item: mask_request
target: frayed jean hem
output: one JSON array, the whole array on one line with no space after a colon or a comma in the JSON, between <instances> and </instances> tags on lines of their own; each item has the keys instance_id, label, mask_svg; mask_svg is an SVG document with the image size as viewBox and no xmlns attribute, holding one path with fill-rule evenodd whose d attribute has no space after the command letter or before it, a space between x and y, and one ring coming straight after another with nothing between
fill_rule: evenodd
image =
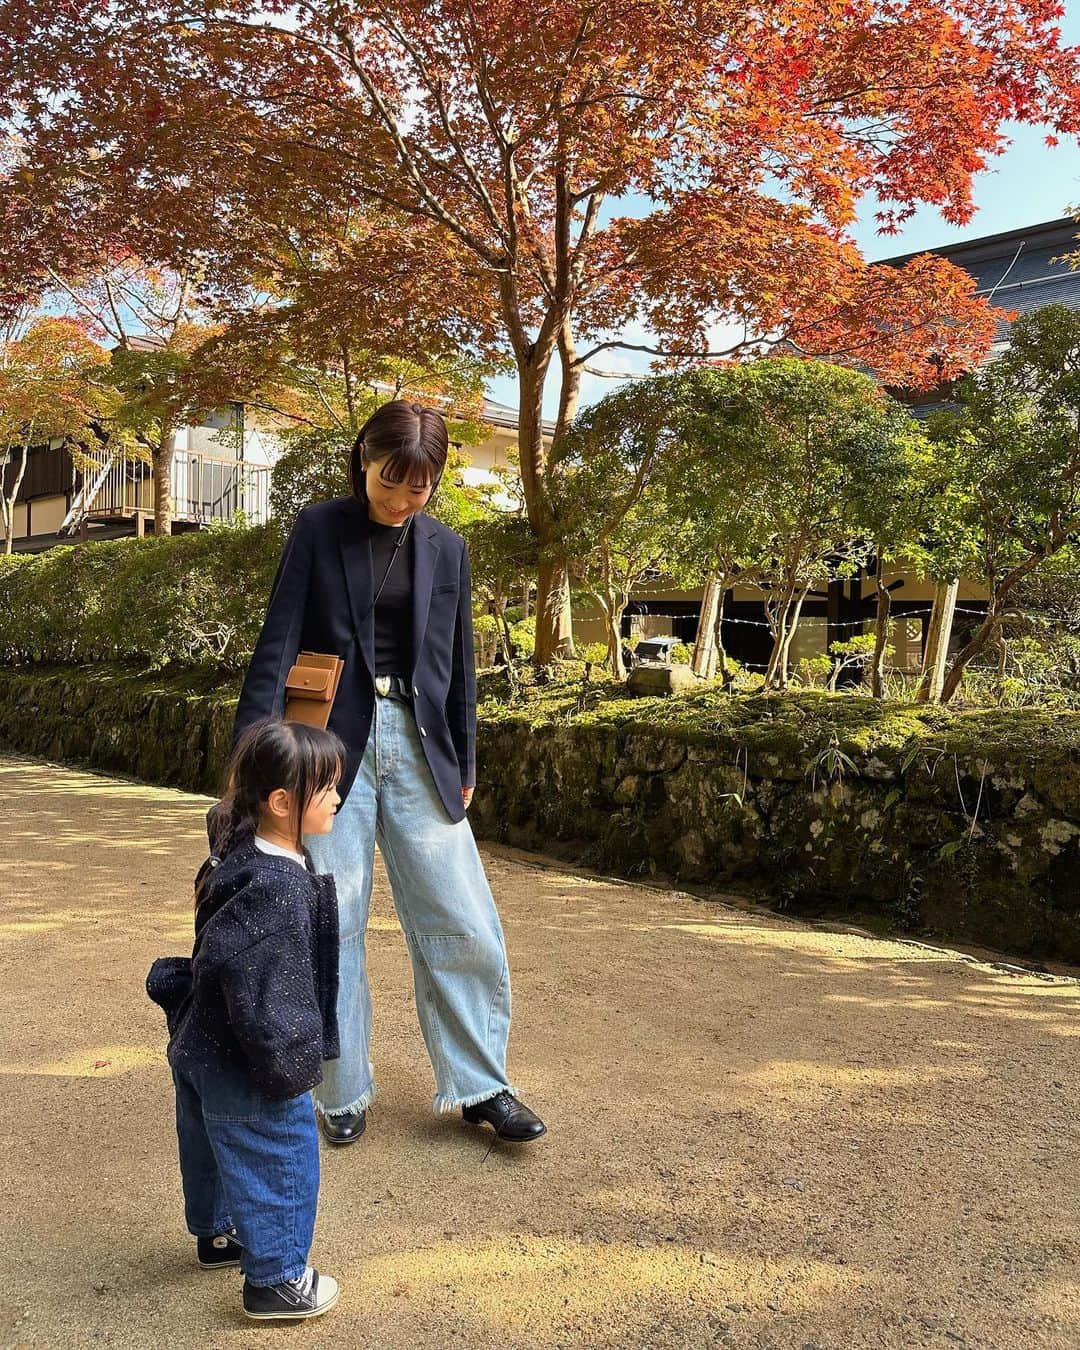
<instances>
[{"instance_id":1,"label":"frayed jean hem","mask_svg":"<svg viewBox=\"0 0 1080 1350\"><path fill-rule=\"evenodd\" d=\"M436 1115L444 1115L449 1114L458 1109L476 1105L504 1092L508 1092L517 1097L517 1091L513 1086L505 1085L489 1088L474 1095L460 1098L449 1094L437 1094L433 1100L433 1109Z\"/></svg>"},{"instance_id":2,"label":"frayed jean hem","mask_svg":"<svg viewBox=\"0 0 1080 1350\"><path fill-rule=\"evenodd\" d=\"M374 1083L351 1104L340 1107L328 1108L316 1098L314 1103L317 1110L322 1115L330 1118L348 1114L354 1114L367 1110L375 1098L376 1094L376 1088Z\"/></svg>"}]
</instances>

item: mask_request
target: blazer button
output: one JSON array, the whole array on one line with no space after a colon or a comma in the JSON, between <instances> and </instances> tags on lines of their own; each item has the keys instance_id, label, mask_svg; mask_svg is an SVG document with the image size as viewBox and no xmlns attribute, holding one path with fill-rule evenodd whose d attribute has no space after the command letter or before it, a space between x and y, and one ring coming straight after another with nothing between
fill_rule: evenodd
<instances>
[{"instance_id":1,"label":"blazer button","mask_svg":"<svg viewBox=\"0 0 1080 1350\"><path fill-rule=\"evenodd\" d=\"M418 687L414 686L414 696L419 696L420 692Z\"/></svg>"},{"instance_id":2,"label":"blazer button","mask_svg":"<svg viewBox=\"0 0 1080 1350\"><path fill-rule=\"evenodd\" d=\"M426 737L427 733L426 728L420 726L419 728L421 735Z\"/></svg>"}]
</instances>

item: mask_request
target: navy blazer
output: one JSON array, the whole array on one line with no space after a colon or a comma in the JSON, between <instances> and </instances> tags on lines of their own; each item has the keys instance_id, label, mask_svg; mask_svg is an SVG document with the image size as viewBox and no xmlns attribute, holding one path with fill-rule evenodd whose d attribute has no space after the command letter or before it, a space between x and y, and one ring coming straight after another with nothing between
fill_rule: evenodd
<instances>
[{"instance_id":1,"label":"navy blazer","mask_svg":"<svg viewBox=\"0 0 1080 1350\"><path fill-rule=\"evenodd\" d=\"M345 743L349 759L339 790L343 802L354 782L375 716L373 570L367 505L352 496L316 504L301 510L281 556L262 629L242 687L233 732L233 744L247 726L262 717L283 714L287 673L301 650L340 655L345 663L329 726ZM465 818L462 787L475 785L476 687L469 560L464 539L442 523L420 512L414 515L413 634L414 667L409 680L422 746L441 800L453 821Z\"/></svg>"}]
</instances>

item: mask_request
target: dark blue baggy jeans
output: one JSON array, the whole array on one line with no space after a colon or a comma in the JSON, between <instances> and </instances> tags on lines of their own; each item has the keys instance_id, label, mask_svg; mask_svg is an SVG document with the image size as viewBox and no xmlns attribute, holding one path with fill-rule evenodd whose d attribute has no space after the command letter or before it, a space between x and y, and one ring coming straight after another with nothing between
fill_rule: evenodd
<instances>
[{"instance_id":1,"label":"dark blue baggy jeans","mask_svg":"<svg viewBox=\"0 0 1080 1350\"><path fill-rule=\"evenodd\" d=\"M298 1278L304 1273L313 1235L319 1184L318 1135L310 1094L277 1101L258 1092L242 1070L173 1070L180 1165L188 1230L195 1236L216 1236L235 1226L243 1250L242 1267L247 1278L255 1286L269 1286Z\"/></svg>"}]
</instances>

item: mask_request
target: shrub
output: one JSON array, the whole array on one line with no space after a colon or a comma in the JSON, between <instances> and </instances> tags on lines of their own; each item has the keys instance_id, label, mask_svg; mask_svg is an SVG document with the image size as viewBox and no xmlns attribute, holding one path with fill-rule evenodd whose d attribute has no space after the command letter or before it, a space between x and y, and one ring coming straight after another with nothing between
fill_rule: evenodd
<instances>
[{"instance_id":1,"label":"shrub","mask_svg":"<svg viewBox=\"0 0 1080 1350\"><path fill-rule=\"evenodd\" d=\"M518 657L531 657L535 646L536 619L534 615L510 624L510 636L513 647L513 654Z\"/></svg>"},{"instance_id":2,"label":"shrub","mask_svg":"<svg viewBox=\"0 0 1080 1350\"><path fill-rule=\"evenodd\" d=\"M283 540L274 524L241 528L223 526L173 537L116 540L53 548L42 554L0 559L0 661L4 663L128 661L156 669L172 663L195 665L209 662L229 671L245 667L258 636Z\"/></svg>"}]
</instances>

